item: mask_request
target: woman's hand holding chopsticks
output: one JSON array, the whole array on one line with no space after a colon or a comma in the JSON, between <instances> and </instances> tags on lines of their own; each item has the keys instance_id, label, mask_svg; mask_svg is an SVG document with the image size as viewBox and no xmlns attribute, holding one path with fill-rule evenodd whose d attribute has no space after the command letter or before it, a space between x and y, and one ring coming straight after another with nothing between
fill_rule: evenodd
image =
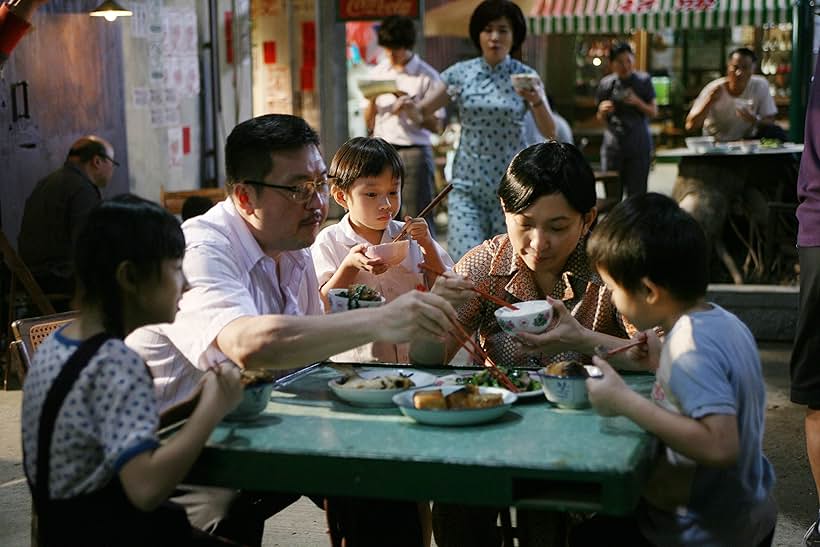
<instances>
[{"instance_id":1,"label":"woman's hand holding chopsticks","mask_svg":"<svg viewBox=\"0 0 820 547\"><path fill-rule=\"evenodd\" d=\"M452 271L447 271L437 276L431 290L431 292L440 296L449 302L453 307L457 309L468 301L476 296L472 290L474 287L473 282L465 276Z\"/></svg>"}]
</instances>

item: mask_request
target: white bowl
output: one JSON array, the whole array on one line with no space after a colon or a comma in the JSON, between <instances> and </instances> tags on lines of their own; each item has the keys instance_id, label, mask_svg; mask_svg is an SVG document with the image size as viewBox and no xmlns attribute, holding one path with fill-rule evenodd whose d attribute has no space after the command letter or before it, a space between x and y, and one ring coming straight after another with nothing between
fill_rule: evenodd
<instances>
[{"instance_id":1,"label":"white bowl","mask_svg":"<svg viewBox=\"0 0 820 547\"><path fill-rule=\"evenodd\" d=\"M536 84L535 82L540 80L540 78L537 74L525 73L517 73L510 76L512 84L515 89L525 89L529 90L534 89Z\"/></svg>"},{"instance_id":2,"label":"white bowl","mask_svg":"<svg viewBox=\"0 0 820 547\"><path fill-rule=\"evenodd\" d=\"M226 415L224 419L230 421L241 421L253 419L264 411L270 399L271 393L274 387L274 381L259 383L247 386L244 388L242 400L236 408Z\"/></svg>"},{"instance_id":3,"label":"white bowl","mask_svg":"<svg viewBox=\"0 0 820 547\"><path fill-rule=\"evenodd\" d=\"M384 264L391 266L399 265L407 256L409 251L410 240L405 239L392 243L387 243L368 247L365 251L365 255L370 258L381 258Z\"/></svg>"},{"instance_id":4,"label":"white bowl","mask_svg":"<svg viewBox=\"0 0 820 547\"><path fill-rule=\"evenodd\" d=\"M714 148L716 140L714 136L704 136L700 137L691 137L685 138L686 147L695 152L705 152Z\"/></svg>"},{"instance_id":5,"label":"white bowl","mask_svg":"<svg viewBox=\"0 0 820 547\"><path fill-rule=\"evenodd\" d=\"M349 289L345 288L337 288L328 290L328 297L330 304L331 312L333 313L345 311L352 309L378 307L382 305L385 301L385 299L382 295L381 300L377 301L359 300L357 306L353 308L349 307L350 303L347 294Z\"/></svg>"},{"instance_id":6,"label":"white bowl","mask_svg":"<svg viewBox=\"0 0 820 547\"><path fill-rule=\"evenodd\" d=\"M586 384L586 377L575 376L577 377L558 376L546 373L542 368L539 372L543 391L546 397L550 402L561 408L578 409L586 408L590 405L588 395ZM602 373L598 367L591 365L584 365L590 377L601 377Z\"/></svg>"},{"instance_id":7,"label":"white bowl","mask_svg":"<svg viewBox=\"0 0 820 547\"><path fill-rule=\"evenodd\" d=\"M516 334L521 332L536 333L540 333L546 331L551 321L553 312L551 304L545 300L533 300L513 304L519 309L517 311L507 307L499 307L495 312L495 316L497 321L503 330L511 334Z\"/></svg>"},{"instance_id":8,"label":"white bowl","mask_svg":"<svg viewBox=\"0 0 820 547\"><path fill-rule=\"evenodd\" d=\"M479 387L480 393L497 393L502 395L502 404L487 408L465 409L416 409L413 404L413 393L426 390L408 390L394 396L393 401L404 415L409 417L417 422L424 424L444 426L455 426L470 425L488 422L498 418L507 412L511 406L517 399L517 395L503 388L485 387ZM440 389L445 395L462 388L454 386L443 386L428 389Z\"/></svg>"},{"instance_id":9,"label":"white bowl","mask_svg":"<svg viewBox=\"0 0 820 547\"><path fill-rule=\"evenodd\" d=\"M407 388L391 389L380 389L346 388L343 384L339 384L339 377L329 381L328 386L337 397L347 402L357 406L393 407L393 397L397 394L407 391ZM361 377L369 379L387 375L408 377L416 385L411 390L421 387L432 385L438 379L435 375L421 371L409 369L373 368L371 369L361 369L357 371Z\"/></svg>"}]
</instances>

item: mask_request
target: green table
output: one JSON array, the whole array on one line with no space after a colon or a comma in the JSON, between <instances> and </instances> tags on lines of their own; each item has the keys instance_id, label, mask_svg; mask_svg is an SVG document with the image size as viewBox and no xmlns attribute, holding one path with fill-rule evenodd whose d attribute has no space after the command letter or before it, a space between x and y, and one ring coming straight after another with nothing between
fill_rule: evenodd
<instances>
[{"instance_id":1,"label":"green table","mask_svg":"<svg viewBox=\"0 0 820 547\"><path fill-rule=\"evenodd\" d=\"M335 399L326 384L340 373L321 365L285 383L274 393L265 413L254 421L242 423L223 422L215 430L185 483L329 495L342 495L516 507L525 509L597 511L622 515L635 508L656 446L655 439L624 418L601 418L592 410L559 410L543 400L516 405L495 423L456 428L420 425L403 416L397 408L375 409L356 408ZM627 382L640 392L648 395L654 378L644 375L626 376ZM442 375L452 371L424 369Z\"/></svg>"}]
</instances>

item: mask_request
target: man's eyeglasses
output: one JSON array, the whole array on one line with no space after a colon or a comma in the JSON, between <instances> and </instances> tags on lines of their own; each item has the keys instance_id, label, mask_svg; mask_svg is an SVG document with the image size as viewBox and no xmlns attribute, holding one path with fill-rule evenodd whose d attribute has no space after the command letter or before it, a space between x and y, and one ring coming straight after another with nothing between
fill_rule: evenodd
<instances>
[{"instance_id":1,"label":"man's eyeglasses","mask_svg":"<svg viewBox=\"0 0 820 547\"><path fill-rule=\"evenodd\" d=\"M322 180L305 182L303 185L295 186L279 185L260 181L244 180L245 183L273 188L287 191L290 199L298 203L306 203L310 201L315 194L319 194L322 199L328 198L330 191L330 187L335 178L328 178Z\"/></svg>"},{"instance_id":2,"label":"man's eyeglasses","mask_svg":"<svg viewBox=\"0 0 820 547\"><path fill-rule=\"evenodd\" d=\"M117 161L105 154L97 154L101 157L111 162L114 166L119 167L120 165Z\"/></svg>"}]
</instances>

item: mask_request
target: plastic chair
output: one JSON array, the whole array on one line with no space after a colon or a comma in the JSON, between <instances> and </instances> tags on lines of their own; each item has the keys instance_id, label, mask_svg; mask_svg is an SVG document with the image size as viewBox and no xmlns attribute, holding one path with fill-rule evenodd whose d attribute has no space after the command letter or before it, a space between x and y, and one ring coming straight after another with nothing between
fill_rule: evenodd
<instances>
[{"instance_id":1,"label":"plastic chair","mask_svg":"<svg viewBox=\"0 0 820 547\"><path fill-rule=\"evenodd\" d=\"M10 344L9 348L12 364L19 379L22 384L30 364L34 352L41 343L54 331L77 318L80 313L76 311L72 311L37 317L17 320L10 325L14 339ZM7 389L8 373L4 380L4 389Z\"/></svg>"}]
</instances>

